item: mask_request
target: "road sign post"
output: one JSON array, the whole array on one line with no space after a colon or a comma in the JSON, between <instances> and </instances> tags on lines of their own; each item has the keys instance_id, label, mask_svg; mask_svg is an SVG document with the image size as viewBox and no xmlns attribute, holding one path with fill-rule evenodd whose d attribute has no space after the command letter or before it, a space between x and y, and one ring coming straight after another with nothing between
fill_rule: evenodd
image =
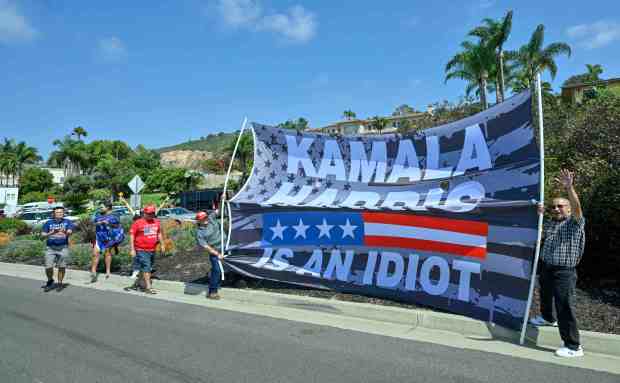
<instances>
[{"instance_id":1,"label":"road sign post","mask_svg":"<svg viewBox=\"0 0 620 383\"><path fill-rule=\"evenodd\" d=\"M132 180L127 184L133 193L130 197L130 205L135 209L139 209L141 206L141 197L140 193L142 189L143 189L145 185L143 181L138 174L132 178Z\"/></svg>"}]
</instances>

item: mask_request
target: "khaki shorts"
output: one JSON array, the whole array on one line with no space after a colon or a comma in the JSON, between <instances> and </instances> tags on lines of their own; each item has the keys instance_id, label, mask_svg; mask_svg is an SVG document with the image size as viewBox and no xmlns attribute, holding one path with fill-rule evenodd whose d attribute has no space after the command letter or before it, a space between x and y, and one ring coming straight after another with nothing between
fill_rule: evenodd
<instances>
[{"instance_id":1,"label":"khaki shorts","mask_svg":"<svg viewBox=\"0 0 620 383\"><path fill-rule=\"evenodd\" d=\"M67 263L69 258L69 251L67 247L58 247L60 248L47 247L45 255L45 268L53 268L55 264L57 268L66 268Z\"/></svg>"}]
</instances>

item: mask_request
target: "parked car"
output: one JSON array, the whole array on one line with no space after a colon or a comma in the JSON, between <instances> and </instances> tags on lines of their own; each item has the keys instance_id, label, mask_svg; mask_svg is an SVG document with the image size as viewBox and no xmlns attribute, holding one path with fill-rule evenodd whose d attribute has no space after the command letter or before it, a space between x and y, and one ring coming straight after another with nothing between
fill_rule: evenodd
<instances>
[{"instance_id":1,"label":"parked car","mask_svg":"<svg viewBox=\"0 0 620 383\"><path fill-rule=\"evenodd\" d=\"M123 217L131 217L132 215L130 211L126 207L118 206L113 206L111 214L116 215L119 219ZM98 216L100 215L100 210L99 208L94 211L91 217L93 220Z\"/></svg>"},{"instance_id":2,"label":"parked car","mask_svg":"<svg viewBox=\"0 0 620 383\"><path fill-rule=\"evenodd\" d=\"M45 211L34 211L22 213L19 214L15 217L25 222L29 227L33 227L44 224L47 220L51 219L53 214L53 210L49 210ZM65 218L70 220L76 222L80 219L77 216L65 215L64 219Z\"/></svg>"},{"instance_id":3,"label":"parked car","mask_svg":"<svg viewBox=\"0 0 620 383\"><path fill-rule=\"evenodd\" d=\"M181 207L173 207L171 208L164 208L160 209L157 213L157 217L161 219L173 219L179 222L189 222L196 223L195 217L195 213L185 208Z\"/></svg>"}]
</instances>

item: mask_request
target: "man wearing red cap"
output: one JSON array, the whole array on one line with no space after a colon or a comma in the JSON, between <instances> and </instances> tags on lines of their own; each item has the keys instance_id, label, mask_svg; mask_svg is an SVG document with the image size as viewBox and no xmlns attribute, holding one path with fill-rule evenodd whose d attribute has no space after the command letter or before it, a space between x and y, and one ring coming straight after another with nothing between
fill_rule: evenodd
<instances>
[{"instance_id":1,"label":"man wearing red cap","mask_svg":"<svg viewBox=\"0 0 620 383\"><path fill-rule=\"evenodd\" d=\"M223 259L223 255L217 250L221 248L222 240L220 230L216 220L210 220L207 213L203 211L196 213L197 229L197 243L209 253L211 268L209 279L209 288L207 298L216 300L220 299L218 292L222 276L222 272L220 260Z\"/></svg>"},{"instance_id":2,"label":"man wearing red cap","mask_svg":"<svg viewBox=\"0 0 620 383\"><path fill-rule=\"evenodd\" d=\"M144 216L134 221L130 230L130 244L131 254L133 261L133 269L141 272L145 283L145 293L152 294L156 294L151 285L152 260L158 243L163 244L163 234L161 228L160 221L155 218L156 209L154 205L146 205L143 210Z\"/></svg>"}]
</instances>

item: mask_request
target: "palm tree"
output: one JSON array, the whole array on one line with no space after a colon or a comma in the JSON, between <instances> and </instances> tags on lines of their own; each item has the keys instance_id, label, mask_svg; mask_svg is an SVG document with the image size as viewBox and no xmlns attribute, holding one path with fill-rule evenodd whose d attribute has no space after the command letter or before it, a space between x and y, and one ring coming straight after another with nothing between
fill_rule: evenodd
<instances>
[{"instance_id":1,"label":"palm tree","mask_svg":"<svg viewBox=\"0 0 620 383\"><path fill-rule=\"evenodd\" d=\"M14 148L16 168L15 167L15 172L18 178L20 178L24 165L36 163L42 159L38 154L38 152L36 148L28 146L25 142L21 141Z\"/></svg>"},{"instance_id":2,"label":"palm tree","mask_svg":"<svg viewBox=\"0 0 620 383\"><path fill-rule=\"evenodd\" d=\"M0 184L4 184L3 180L6 179L6 185L9 185L9 179L12 175L13 179L13 185L14 183L14 176L16 169L16 164L15 149L14 151L15 144L14 140L5 137L3 143L0 147Z\"/></svg>"},{"instance_id":3,"label":"palm tree","mask_svg":"<svg viewBox=\"0 0 620 383\"><path fill-rule=\"evenodd\" d=\"M370 125L371 128L377 130L379 134L381 134L383 129L388 125L388 120L383 117L375 116L369 119Z\"/></svg>"},{"instance_id":4,"label":"palm tree","mask_svg":"<svg viewBox=\"0 0 620 383\"><path fill-rule=\"evenodd\" d=\"M565 53L569 58L571 54L571 49L568 44L561 42L552 43L543 48L544 38L544 25L540 24L534 31L528 44L523 45L518 51L507 52L508 58L514 60L518 63L521 74L521 79L528 87L532 87L535 82L536 75L546 70L548 70L553 80L557 73L557 65L554 58Z\"/></svg>"},{"instance_id":5,"label":"palm tree","mask_svg":"<svg viewBox=\"0 0 620 383\"><path fill-rule=\"evenodd\" d=\"M593 81L599 81L600 79L600 74L604 73L603 72L603 67L599 64L593 64L595 65L590 64L586 64L588 74L592 82Z\"/></svg>"},{"instance_id":6,"label":"palm tree","mask_svg":"<svg viewBox=\"0 0 620 383\"><path fill-rule=\"evenodd\" d=\"M483 21L484 26L480 26L469 32L469 35L478 37L484 42L494 49L496 53L497 69L498 67L496 82L497 85L496 98L497 103L502 102L505 98L504 58L504 54L503 47L507 40L511 32L513 11L511 9L500 21L489 18L485 18Z\"/></svg>"},{"instance_id":7,"label":"palm tree","mask_svg":"<svg viewBox=\"0 0 620 383\"><path fill-rule=\"evenodd\" d=\"M80 175L83 167L87 165L89 156L86 145L81 141L76 141L71 139L70 136L65 136L64 140L56 140L52 143L58 148L51 153L48 161L51 165L58 166L62 166L66 177L75 176Z\"/></svg>"},{"instance_id":8,"label":"palm tree","mask_svg":"<svg viewBox=\"0 0 620 383\"><path fill-rule=\"evenodd\" d=\"M350 110L345 110L342 115L345 120L352 120L356 118L356 113Z\"/></svg>"},{"instance_id":9,"label":"palm tree","mask_svg":"<svg viewBox=\"0 0 620 383\"><path fill-rule=\"evenodd\" d=\"M455 55L446 65L445 69L446 75L445 82L451 79L459 79L468 81L467 94L476 88L478 90L481 104L483 109L486 109L488 105L487 100L487 84L489 76L495 73L496 69L494 48L482 39L477 43L466 41L460 44L463 50Z\"/></svg>"},{"instance_id":10,"label":"palm tree","mask_svg":"<svg viewBox=\"0 0 620 383\"><path fill-rule=\"evenodd\" d=\"M82 140L81 139L81 137L86 137L88 134L86 130L83 127L79 126L75 128L74 128L71 134L76 136L78 141Z\"/></svg>"}]
</instances>

